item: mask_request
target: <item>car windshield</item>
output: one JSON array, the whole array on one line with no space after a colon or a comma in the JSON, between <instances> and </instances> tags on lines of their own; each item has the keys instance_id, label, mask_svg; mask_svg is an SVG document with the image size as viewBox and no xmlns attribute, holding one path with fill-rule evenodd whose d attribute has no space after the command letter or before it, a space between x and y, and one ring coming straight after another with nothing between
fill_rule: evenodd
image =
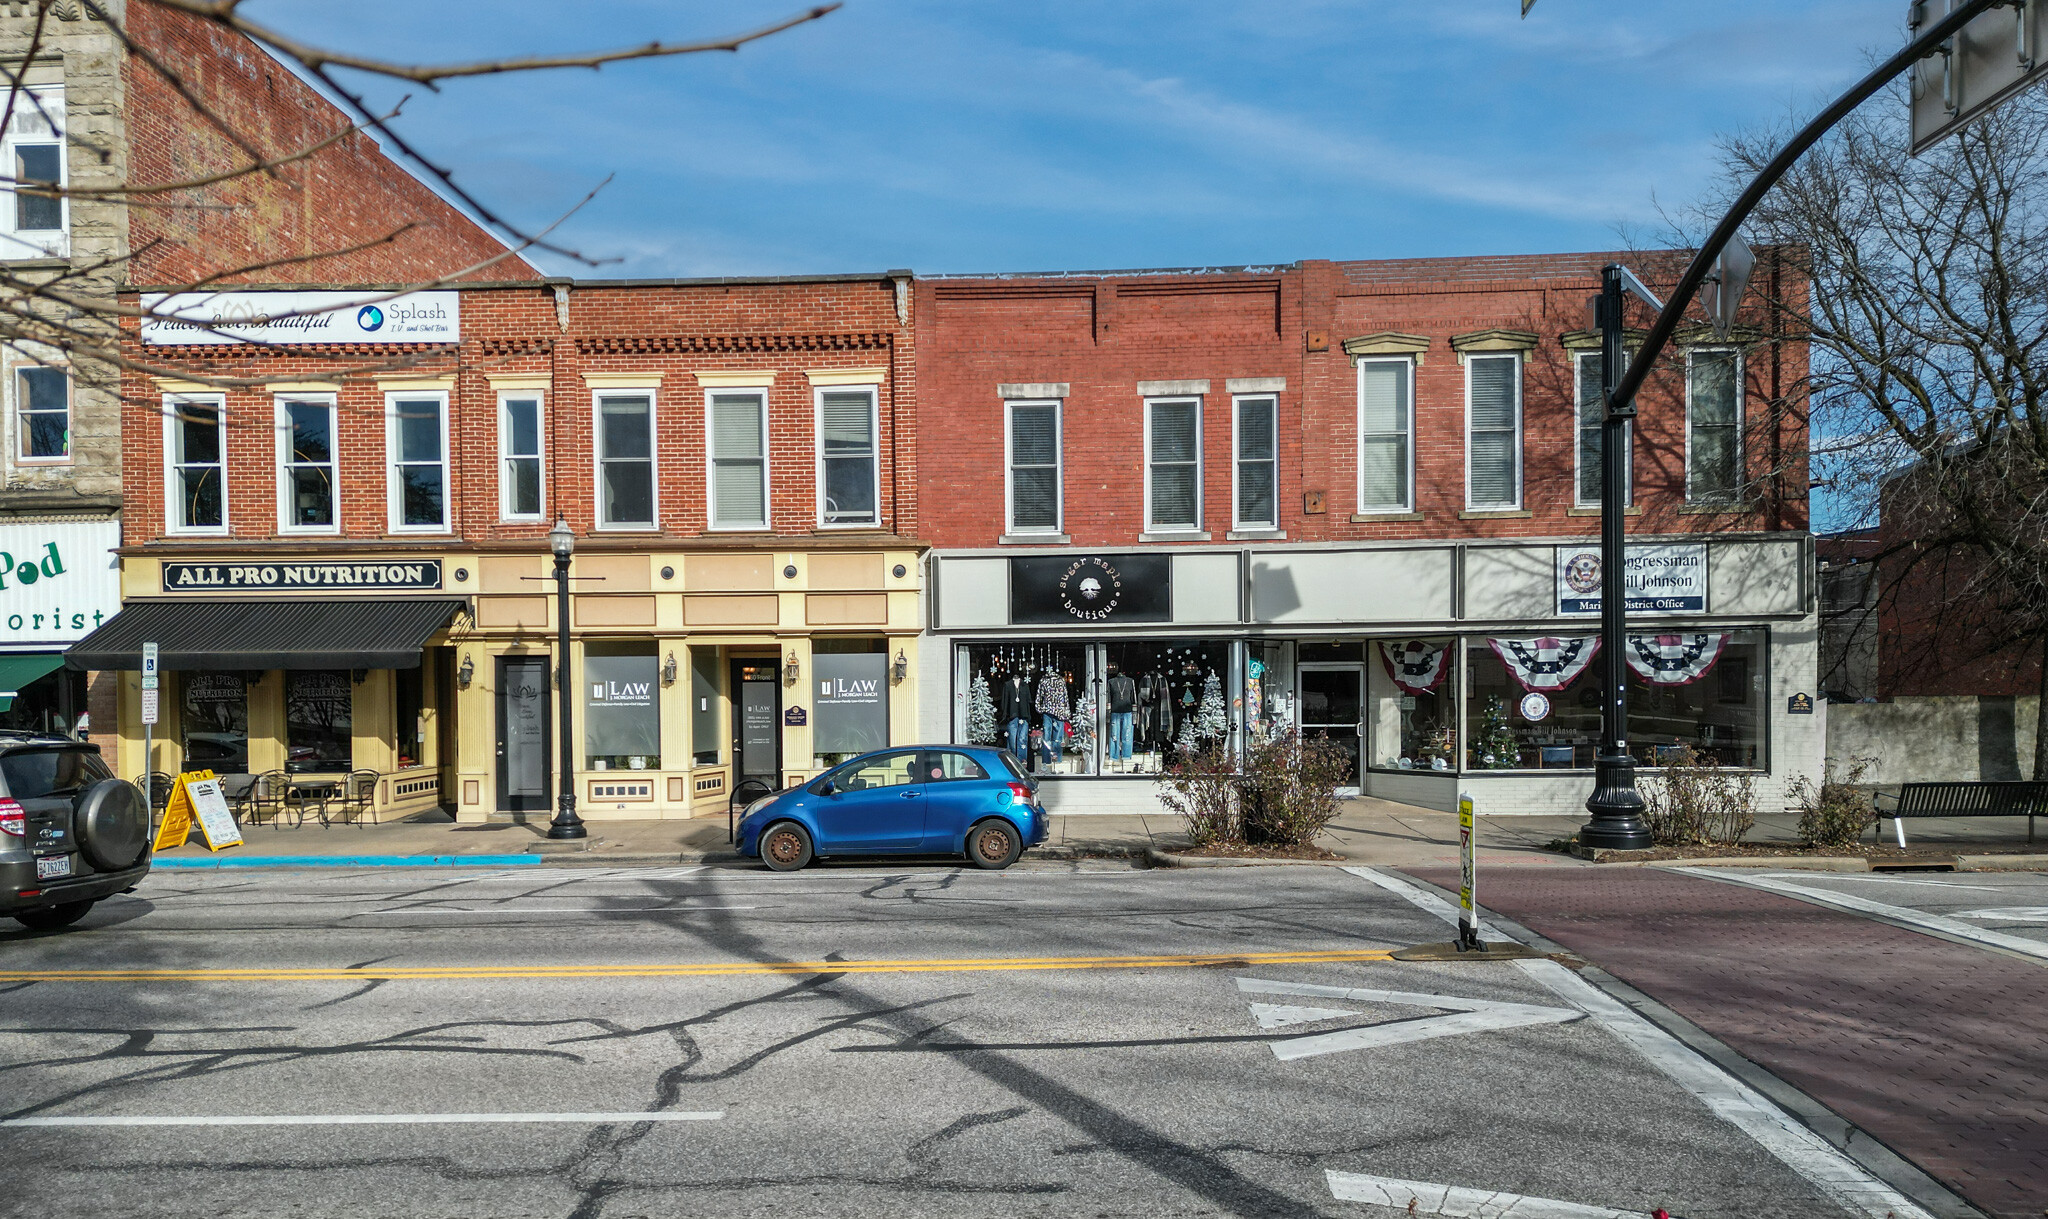
<instances>
[{"instance_id":1,"label":"car windshield","mask_svg":"<svg viewBox=\"0 0 2048 1219\"><path fill-rule=\"evenodd\" d=\"M0 756L0 781L4 781L6 795L17 800L38 798L79 791L112 776L99 754L90 750L73 748L19 751Z\"/></svg>"}]
</instances>

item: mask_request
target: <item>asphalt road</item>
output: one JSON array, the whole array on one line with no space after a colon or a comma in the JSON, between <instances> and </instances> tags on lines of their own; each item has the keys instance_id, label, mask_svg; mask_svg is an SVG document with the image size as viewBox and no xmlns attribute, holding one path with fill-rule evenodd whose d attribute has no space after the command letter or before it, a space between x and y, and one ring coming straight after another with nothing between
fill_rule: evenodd
<instances>
[{"instance_id":1,"label":"asphalt road","mask_svg":"<svg viewBox=\"0 0 2048 1219\"><path fill-rule=\"evenodd\" d=\"M0 1213L43 1216L576 1216L711 1215L1381 1216L1461 1212L1477 1189L1569 1203L1553 1219L1666 1209L1683 1218L1918 1214L1799 1141L1805 1138L1558 964L1397 964L1382 951L1448 935L1440 918L1369 877L1318 867L1172 871L1045 869L989 874L918 867L817 869L794 875L700 869L163 873L57 936L0 931Z\"/></svg>"}]
</instances>

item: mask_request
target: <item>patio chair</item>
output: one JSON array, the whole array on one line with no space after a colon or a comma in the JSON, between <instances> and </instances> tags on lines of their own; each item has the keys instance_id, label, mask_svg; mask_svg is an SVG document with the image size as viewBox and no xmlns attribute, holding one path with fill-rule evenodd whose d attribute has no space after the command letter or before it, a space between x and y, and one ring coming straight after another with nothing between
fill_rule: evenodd
<instances>
[{"instance_id":1,"label":"patio chair","mask_svg":"<svg viewBox=\"0 0 2048 1219\"><path fill-rule=\"evenodd\" d=\"M159 825L163 814L167 807L176 782L172 776L163 772L149 772L136 778L133 782L137 789L144 794L150 809L153 826Z\"/></svg>"},{"instance_id":2,"label":"patio chair","mask_svg":"<svg viewBox=\"0 0 2048 1219\"><path fill-rule=\"evenodd\" d=\"M283 770L272 770L253 777L237 806L238 819L257 825L267 819L274 828L280 828L288 822L295 827L303 822L303 807L288 801L289 790L288 777Z\"/></svg>"},{"instance_id":3,"label":"patio chair","mask_svg":"<svg viewBox=\"0 0 2048 1219\"><path fill-rule=\"evenodd\" d=\"M328 799L327 806L338 820L360 824L366 815L373 822L378 821L375 798L377 785L383 775L373 770L355 770L347 775Z\"/></svg>"}]
</instances>

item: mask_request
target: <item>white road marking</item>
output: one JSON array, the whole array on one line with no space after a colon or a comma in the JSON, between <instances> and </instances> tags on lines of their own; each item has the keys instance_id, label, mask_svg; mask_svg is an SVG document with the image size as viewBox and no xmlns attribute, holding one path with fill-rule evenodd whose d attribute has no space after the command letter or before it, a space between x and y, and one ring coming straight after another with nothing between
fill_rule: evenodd
<instances>
[{"instance_id":1,"label":"white road marking","mask_svg":"<svg viewBox=\"0 0 2048 1219\"><path fill-rule=\"evenodd\" d=\"M1758 1144L1848 1210L1871 1219L1932 1219L1928 1212L1874 1176L1750 1086L1727 1073L1647 1019L1552 960L1522 960L1513 964L1557 995L1587 1012L1604 1028L1634 1049L1718 1116L1745 1132ZM1455 926L1458 912L1440 897L1406 881L1362 868L1350 867L1344 870L1369 880Z\"/></svg>"},{"instance_id":2,"label":"white road marking","mask_svg":"<svg viewBox=\"0 0 2048 1219\"><path fill-rule=\"evenodd\" d=\"M1336 1199L1392 1208L1412 1214L1450 1216L1462 1219L1648 1219L1646 1214L1500 1192L1326 1170L1329 1188Z\"/></svg>"},{"instance_id":3,"label":"white road marking","mask_svg":"<svg viewBox=\"0 0 2048 1219\"><path fill-rule=\"evenodd\" d=\"M2037 922L2048 922L2048 907L2013 907L2011 908L1987 908L1969 911L1955 912L1952 917L1961 918L1982 919L1990 921Z\"/></svg>"},{"instance_id":4,"label":"white road marking","mask_svg":"<svg viewBox=\"0 0 2048 1219\"><path fill-rule=\"evenodd\" d=\"M67 1127L230 1126L295 1126L536 1123L575 1124L620 1124L650 1122L713 1121L723 1119L723 1111L658 1111L654 1112L465 1113L293 1115L179 1115L37 1116L0 1120L0 1128Z\"/></svg>"},{"instance_id":5,"label":"white road marking","mask_svg":"<svg viewBox=\"0 0 2048 1219\"><path fill-rule=\"evenodd\" d=\"M1843 873L1839 874L1825 874L1825 879L1832 881L1845 881L1900 885L1969 889L1990 892L2004 891L1998 887L1978 886L1952 881L1915 879L1895 876ZM1797 879L1815 879L1815 874L1811 872L1769 872L1756 874L1774 878Z\"/></svg>"},{"instance_id":6,"label":"white road marking","mask_svg":"<svg viewBox=\"0 0 2048 1219\"><path fill-rule=\"evenodd\" d=\"M1354 1017L1361 1014L1354 1010L1267 1004L1254 1002L1247 1004L1260 1029L1267 1030L1303 1023L1319 1022L1332 1019Z\"/></svg>"},{"instance_id":7,"label":"white road marking","mask_svg":"<svg viewBox=\"0 0 2048 1219\"><path fill-rule=\"evenodd\" d=\"M1835 892L1761 875L1726 874L1722 869L1677 868L1672 870L1776 892L1854 913L1877 915L1911 927L2007 950L2048 961L2048 942L1972 926L1952 917L1884 903L1855 895Z\"/></svg>"},{"instance_id":8,"label":"white road marking","mask_svg":"<svg viewBox=\"0 0 2048 1219\"><path fill-rule=\"evenodd\" d=\"M1240 992L1308 996L1447 1010L1457 1014L1366 1026L1268 1043L1274 1054L1283 1061L1354 1050L1384 1047L1458 1035L1574 1021L1583 1015L1577 1010L1423 993L1362 988L1344 988L1242 978L1236 979Z\"/></svg>"}]
</instances>

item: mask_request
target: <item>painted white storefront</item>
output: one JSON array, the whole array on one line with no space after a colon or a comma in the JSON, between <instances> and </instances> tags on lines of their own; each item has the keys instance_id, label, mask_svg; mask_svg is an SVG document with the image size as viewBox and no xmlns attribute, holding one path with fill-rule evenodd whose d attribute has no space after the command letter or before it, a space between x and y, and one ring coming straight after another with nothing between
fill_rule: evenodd
<instances>
[{"instance_id":1,"label":"painted white storefront","mask_svg":"<svg viewBox=\"0 0 2048 1219\"><path fill-rule=\"evenodd\" d=\"M1062 671L1073 700L1093 692L1101 723L1057 754L1040 786L1050 808L1067 813L1157 811L1154 782L1112 756L1104 681L1120 657L1189 656L1190 698L1198 665L1222 678L1234 733L1262 714L1300 723L1349 716L1355 707L1331 691L1354 689L1361 790L1371 796L1448 810L1463 789L1492 814L1577 814L1593 785L1587 725L1598 718L1583 682L1523 709L1523 688L1494 643L1581 638L1598 633L1562 572L1583 538L1364 545L1342 544L1138 552L1004 549L934 553L918 662L922 677L919 734L925 740L968 740L976 683L1015 657L1028 672ZM1688 744L1754 774L1760 811L1782 808L1788 782L1822 769L1825 711L1816 698L1818 638L1810 539L1804 533L1631 539L1631 558L1662 574L1675 612L1630 614L1631 634L1650 642L1710 641L1708 669L1632 697L1632 732L1655 759ZM1091 558L1166 575L1164 596L1125 598L1145 608L1136 621L1074 603L1087 616L1057 621L1061 599L1013 585L1026 560L1055 558L1066 571ZM1439 686L1419 698L1398 686L1379 646L1411 640L1449 649ZM1417 702L1436 706L1431 749L1418 749ZM1343 738L1347 730L1328 723L1315 731ZM1496 748L1480 750L1482 730Z\"/></svg>"}]
</instances>

